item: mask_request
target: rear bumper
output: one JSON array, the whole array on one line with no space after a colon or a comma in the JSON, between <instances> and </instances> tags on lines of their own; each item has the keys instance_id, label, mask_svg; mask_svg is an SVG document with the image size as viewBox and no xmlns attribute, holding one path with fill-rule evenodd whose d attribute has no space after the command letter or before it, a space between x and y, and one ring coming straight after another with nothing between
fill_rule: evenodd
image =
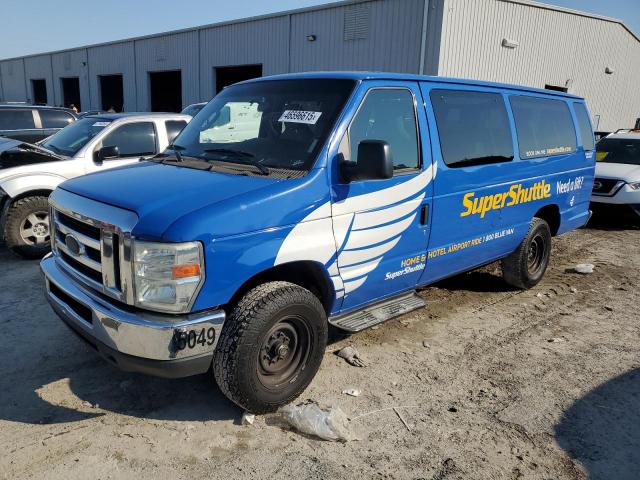
<instances>
[{"instance_id":1,"label":"rear bumper","mask_svg":"<svg viewBox=\"0 0 640 480\"><path fill-rule=\"evenodd\" d=\"M45 276L47 299L56 313L70 329L96 350L102 357L123 370L139 372L164 377L183 377L206 372L211 364L214 350L225 320L225 312L221 310L208 311L196 314L178 315L159 315L114 305L113 301L75 282L57 263L54 256L50 255L41 260L41 268Z\"/></svg>"}]
</instances>

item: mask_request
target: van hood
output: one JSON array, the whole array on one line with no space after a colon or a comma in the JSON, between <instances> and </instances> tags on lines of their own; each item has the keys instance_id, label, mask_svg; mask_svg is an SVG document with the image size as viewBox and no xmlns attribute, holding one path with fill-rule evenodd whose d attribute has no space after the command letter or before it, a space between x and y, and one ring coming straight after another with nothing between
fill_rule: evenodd
<instances>
[{"instance_id":1,"label":"van hood","mask_svg":"<svg viewBox=\"0 0 640 480\"><path fill-rule=\"evenodd\" d=\"M640 180L640 165L617 163L610 163L600 162L596 164L596 176L599 177L609 178L623 180L627 182L634 182Z\"/></svg>"},{"instance_id":2,"label":"van hood","mask_svg":"<svg viewBox=\"0 0 640 480\"><path fill-rule=\"evenodd\" d=\"M299 189L303 184L311 181L312 174L296 180L285 180L278 178L220 173L151 162L141 162L137 164L75 178L62 184L61 188L90 199L135 212L139 219L133 233L138 238L150 240L183 241L195 240L205 235L218 238L297 222L317 205L328 198L328 188ZM304 195L296 195L295 202L283 201L283 197L291 195L293 191L304 191Z\"/></svg>"},{"instance_id":3,"label":"van hood","mask_svg":"<svg viewBox=\"0 0 640 480\"><path fill-rule=\"evenodd\" d=\"M0 137L0 170L41 163L45 163L60 160L67 160L68 158L60 156L40 146L4 137Z\"/></svg>"}]
</instances>

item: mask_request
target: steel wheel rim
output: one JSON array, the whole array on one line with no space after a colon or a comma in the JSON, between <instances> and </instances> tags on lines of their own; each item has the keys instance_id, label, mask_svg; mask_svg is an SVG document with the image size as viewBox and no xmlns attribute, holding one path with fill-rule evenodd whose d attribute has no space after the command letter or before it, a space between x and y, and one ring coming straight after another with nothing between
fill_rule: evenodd
<instances>
[{"instance_id":1,"label":"steel wheel rim","mask_svg":"<svg viewBox=\"0 0 640 480\"><path fill-rule=\"evenodd\" d=\"M258 354L257 367L257 373L261 384L268 389L275 389L294 380L305 365L311 349L311 332L305 320L299 316L288 316L283 318L270 329L265 336Z\"/></svg>"},{"instance_id":2,"label":"steel wheel rim","mask_svg":"<svg viewBox=\"0 0 640 480\"><path fill-rule=\"evenodd\" d=\"M32 246L39 246L47 244L50 240L49 215L47 211L39 211L29 214L21 223L19 233L22 240L25 244Z\"/></svg>"},{"instance_id":3,"label":"steel wheel rim","mask_svg":"<svg viewBox=\"0 0 640 480\"><path fill-rule=\"evenodd\" d=\"M541 234L537 234L530 242L527 254L527 267L530 274L534 274L538 272L543 264L546 253L545 248L544 240Z\"/></svg>"}]
</instances>

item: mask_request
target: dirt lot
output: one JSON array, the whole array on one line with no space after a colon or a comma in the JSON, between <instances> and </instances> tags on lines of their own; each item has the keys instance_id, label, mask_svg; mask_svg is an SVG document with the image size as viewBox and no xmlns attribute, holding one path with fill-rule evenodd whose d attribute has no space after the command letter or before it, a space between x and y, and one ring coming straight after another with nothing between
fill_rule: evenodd
<instances>
[{"instance_id":1,"label":"dirt lot","mask_svg":"<svg viewBox=\"0 0 640 480\"><path fill-rule=\"evenodd\" d=\"M321 371L300 400L313 399L341 407L352 419L351 424L359 439L345 444L321 441L281 428L274 416L258 418L253 426L240 426L241 411L221 395L207 376L171 381L121 373L104 362L65 329L44 301L38 263L19 260L0 247L0 350L3 364L0 373L0 478L99 479L114 478L158 479L165 478L375 478L472 479L640 479L640 321L637 289L640 282L640 228L608 222L555 239L551 268L542 284L530 291L518 292L505 287L495 266L462 275L421 292L429 307L353 337L336 337L325 356ZM331 352L351 343L357 347L367 363L365 368L351 367ZM597 265L592 275L580 275L566 271L580 261ZM347 387L359 387L363 394L355 399L341 393Z\"/></svg>"}]
</instances>

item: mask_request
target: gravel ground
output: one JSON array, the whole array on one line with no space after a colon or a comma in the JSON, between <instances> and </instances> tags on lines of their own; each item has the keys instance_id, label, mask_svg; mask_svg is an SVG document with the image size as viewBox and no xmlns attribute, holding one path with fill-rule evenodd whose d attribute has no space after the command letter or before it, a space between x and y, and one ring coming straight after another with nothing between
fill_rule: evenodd
<instances>
[{"instance_id":1,"label":"gravel ground","mask_svg":"<svg viewBox=\"0 0 640 480\"><path fill-rule=\"evenodd\" d=\"M637 291L640 278L640 228L609 221L555 239L551 267L542 283L528 292L513 291L503 284L496 264L450 279L420 292L429 306L352 337L335 335L319 373L300 400L310 399L339 407L352 419L350 424L358 439L343 444L321 441L283 428L277 415L258 417L252 426L240 425L241 411L223 397L207 375L172 381L123 373L108 365L68 332L46 304L37 262L19 260L0 246L0 350L3 362L0 374L0 478L99 479L300 478L549 479L640 479L640 328ZM332 352L352 343L368 365L363 368L349 366ZM588 275L571 274L570 267L583 262L595 263L595 273ZM357 399L340 393L350 386L363 390Z\"/></svg>"}]
</instances>

